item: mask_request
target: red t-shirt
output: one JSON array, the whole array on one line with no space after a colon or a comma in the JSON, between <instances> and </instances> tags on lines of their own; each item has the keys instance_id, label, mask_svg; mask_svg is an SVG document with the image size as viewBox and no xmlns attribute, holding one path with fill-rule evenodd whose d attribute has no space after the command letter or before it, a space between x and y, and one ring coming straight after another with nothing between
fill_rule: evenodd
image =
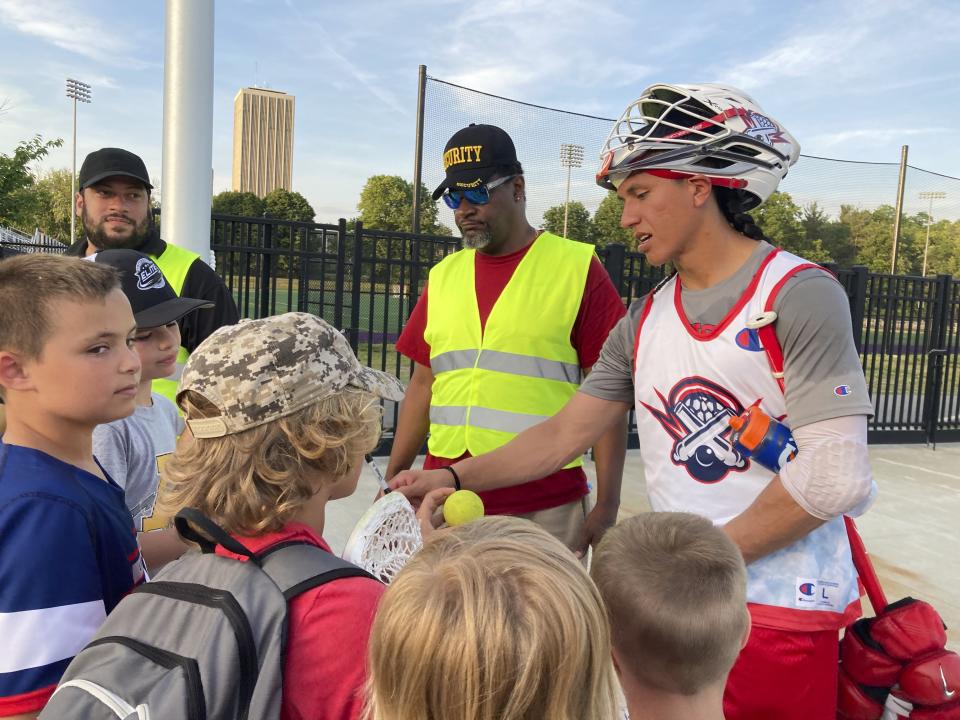
<instances>
[{"instance_id":1,"label":"red t-shirt","mask_svg":"<svg viewBox=\"0 0 960 720\"><path fill-rule=\"evenodd\" d=\"M281 720L297 720L311 718L338 718L356 720L360 717L364 703L363 689L366 678L366 659L368 638L377 606L385 588L380 582L366 578L341 578L305 592L294 599L289 605L287 646L283 674ZM307 525L291 521L277 532L254 537L236 537L250 550L258 552L284 541L304 541L331 552L323 538ZM246 559L217 546L217 554L240 560Z\"/></svg>"},{"instance_id":2,"label":"red t-shirt","mask_svg":"<svg viewBox=\"0 0 960 720\"><path fill-rule=\"evenodd\" d=\"M626 312L624 304L598 259L594 257L589 269L579 311L571 332L571 344L577 352L581 368L590 368L596 361L608 333ZM588 493L586 477L581 467L562 470L540 479L521 485L480 492L487 514L520 514L559 506L576 500ZM505 256L490 256L480 252L475 255L475 288L482 330L494 305L531 245ZM414 361L430 367L430 347L423 337L427 322L427 287L425 287L396 344L397 351ZM466 451L460 458L436 457L428 453L424 465L425 469L443 468L471 455Z\"/></svg>"}]
</instances>

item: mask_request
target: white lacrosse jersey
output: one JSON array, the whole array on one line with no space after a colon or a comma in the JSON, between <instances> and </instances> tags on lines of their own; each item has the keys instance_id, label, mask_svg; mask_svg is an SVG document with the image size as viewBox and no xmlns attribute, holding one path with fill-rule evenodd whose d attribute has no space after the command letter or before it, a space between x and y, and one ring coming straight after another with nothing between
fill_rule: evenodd
<instances>
[{"instance_id":1,"label":"white lacrosse jersey","mask_svg":"<svg viewBox=\"0 0 960 720\"><path fill-rule=\"evenodd\" d=\"M745 510L773 478L773 473L740 454L730 442L728 419L756 403L767 414L788 424L784 397L760 341L758 331L747 326L748 321L771 309L777 293L789 276L813 265L780 249L767 255L745 292L719 325L699 334L688 322L682 306L680 281L676 275L648 299L638 324L634 368L635 403L638 431L650 503L654 511L685 511L702 515L721 526ZM748 566L748 601L755 624L790 630L822 630L839 628L859 614L859 589L842 517L836 518L788 547L759 559Z\"/></svg>"}]
</instances>

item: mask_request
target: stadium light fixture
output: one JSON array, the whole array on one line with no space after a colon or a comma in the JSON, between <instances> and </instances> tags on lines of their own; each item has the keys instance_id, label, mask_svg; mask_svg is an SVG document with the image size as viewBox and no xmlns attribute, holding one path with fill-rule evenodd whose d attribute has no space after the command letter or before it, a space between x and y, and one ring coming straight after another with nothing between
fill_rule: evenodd
<instances>
[{"instance_id":1,"label":"stadium light fixture","mask_svg":"<svg viewBox=\"0 0 960 720\"><path fill-rule=\"evenodd\" d=\"M75 206L76 184L77 106L77 102L91 103L91 85L68 77L66 83L66 96L73 100L73 132L71 190L70 202L71 230L70 244L74 244L75 239L76 210Z\"/></svg>"},{"instance_id":2,"label":"stadium light fixture","mask_svg":"<svg viewBox=\"0 0 960 720\"><path fill-rule=\"evenodd\" d=\"M563 236L567 237L569 195L570 193L571 172L572 168L581 168L584 154L584 150L583 146L566 143L560 145L560 158L561 166L567 168L566 192L564 206Z\"/></svg>"},{"instance_id":3,"label":"stadium light fixture","mask_svg":"<svg viewBox=\"0 0 960 720\"><path fill-rule=\"evenodd\" d=\"M927 191L919 193L920 200L926 199L929 200L929 204L923 261L922 276L926 277L927 271L928 257L928 253L930 237L930 231L932 220L932 207L934 199L945 199L947 195L944 191Z\"/></svg>"}]
</instances>

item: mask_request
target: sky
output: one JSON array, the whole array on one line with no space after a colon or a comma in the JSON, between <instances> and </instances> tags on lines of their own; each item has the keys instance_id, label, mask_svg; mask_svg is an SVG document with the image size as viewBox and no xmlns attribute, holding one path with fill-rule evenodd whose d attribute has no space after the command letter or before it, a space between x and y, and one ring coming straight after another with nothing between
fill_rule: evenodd
<instances>
[{"instance_id":1,"label":"sky","mask_svg":"<svg viewBox=\"0 0 960 720\"><path fill-rule=\"evenodd\" d=\"M230 189L234 96L241 87L261 85L296 96L293 188L308 198L322 223L357 215L356 202L367 178L377 173L413 177L418 64L426 65L430 76L492 94L604 118L616 118L647 85L657 82L719 82L744 88L800 141L804 154L867 162L899 162L901 145L909 144L909 165L960 178L960 145L958 141L960 0L880 0L805 2L674 3L595 0L486 0L474 4L420 0L217 0L214 60L213 191ZM18 142L37 134L66 140L39 169L70 168L72 104L64 95L65 78L73 77L93 85L93 102L78 109L77 161L101 146L122 146L142 156L160 188L164 67L164 3L157 0L124 4L102 0L0 0L0 152L10 153ZM578 181L589 183L603 136L585 151L585 167ZM425 176L438 177L441 154L432 145L424 155ZM960 207L960 185L951 180L942 187L959 188L945 204Z\"/></svg>"}]
</instances>

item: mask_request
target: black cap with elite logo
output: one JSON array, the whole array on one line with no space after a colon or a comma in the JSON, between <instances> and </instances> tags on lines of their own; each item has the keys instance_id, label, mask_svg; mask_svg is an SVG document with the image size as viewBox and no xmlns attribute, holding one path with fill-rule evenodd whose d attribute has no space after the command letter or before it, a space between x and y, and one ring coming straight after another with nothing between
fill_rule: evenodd
<instances>
[{"instance_id":1,"label":"black cap with elite logo","mask_svg":"<svg viewBox=\"0 0 960 720\"><path fill-rule=\"evenodd\" d=\"M466 190L479 187L491 179L499 167L515 165L520 170L513 141L507 133L499 127L483 124L472 124L453 135L444 148L443 161L446 178L432 194L433 200L437 200L448 188L452 190Z\"/></svg>"},{"instance_id":2,"label":"black cap with elite logo","mask_svg":"<svg viewBox=\"0 0 960 720\"><path fill-rule=\"evenodd\" d=\"M120 270L122 277L122 290L130 302L137 325L142 328L160 327L176 321L196 309L215 307L213 303L209 301L178 296L154 261L146 255L129 249L112 249L102 251L88 257L88 260L112 266Z\"/></svg>"},{"instance_id":3,"label":"black cap with elite logo","mask_svg":"<svg viewBox=\"0 0 960 720\"><path fill-rule=\"evenodd\" d=\"M154 187L150 184L148 172L145 165L140 157L126 150L118 148L102 148L87 155L80 170L79 177L79 189L82 190L108 177L120 175L130 177L143 183L148 190Z\"/></svg>"}]
</instances>

